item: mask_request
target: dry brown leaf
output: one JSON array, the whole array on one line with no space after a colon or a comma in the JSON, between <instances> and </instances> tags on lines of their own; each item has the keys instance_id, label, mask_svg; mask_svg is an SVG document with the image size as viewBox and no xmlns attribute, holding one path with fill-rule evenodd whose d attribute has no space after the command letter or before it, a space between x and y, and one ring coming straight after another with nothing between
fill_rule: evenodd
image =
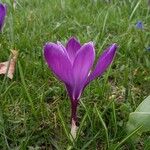
<instances>
[{"instance_id":1,"label":"dry brown leaf","mask_svg":"<svg viewBox=\"0 0 150 150\"><path fill-rule=\"evenodd\" d=\"M5 62L1 62L0 65L0 74L7 74L7 77L11 79L13 79L14 71L15 71L15 67L18 55L18 51L14 50L11 51L10 59L11 60L9 60Z\"/></svg>"}]
</instances>

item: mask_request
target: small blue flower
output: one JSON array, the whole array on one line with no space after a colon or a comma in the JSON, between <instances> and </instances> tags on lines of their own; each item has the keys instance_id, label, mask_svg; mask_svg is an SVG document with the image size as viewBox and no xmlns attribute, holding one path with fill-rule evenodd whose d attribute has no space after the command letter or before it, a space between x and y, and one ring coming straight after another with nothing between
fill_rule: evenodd
<instances>
[{"instance_id":1,"label":"small blue flower","mask_svg":"<svg viewBox=\"0 0 150 150\"><path fill-rule=\"evenodd\" d=\"M142 21L138 21L136 24L136 28L139 29L143 29L144 27L143 26L143 22Z\"/></svg>"},{"instance_id":2,"label":"small blue flower","mask_svg":"<svg viewBox=\"0 0 150 150\"><path fill-rule=\"evenodd\" d=\"M150 51L150 47L148 47L144 48L148 51Z\"/></svg>"}]
</instances>

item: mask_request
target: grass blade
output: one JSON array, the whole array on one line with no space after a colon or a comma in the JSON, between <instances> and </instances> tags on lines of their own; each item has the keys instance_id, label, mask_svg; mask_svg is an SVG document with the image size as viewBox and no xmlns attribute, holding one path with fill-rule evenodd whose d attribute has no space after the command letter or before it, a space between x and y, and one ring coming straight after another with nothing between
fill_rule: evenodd
<instances>
[{"instance_id":1,"label":"grass blade","mask_svg":"<svg viewBox=\"0 0 150 150\"><path fill-rule=\"evenodd\" d=\"M109 141L108 134L108 130L104 121L102 118L102 117L98 109L97 110L97 106L95 109L99 118L102 125L105 131L106 140L108 149L109 147Z\"/></svg>"},{"instance_id":2,"label":"grass blade","mask_svg":"<svg viewBox=\"0 0 150 150\"><path fill-rule=\"evenodd\" d=\"M131 137L135 134L140 130L142 126L139 126L138 128L134 130L131 134L124 138L114 149L115 150L116 150L125 142Z\"/></svg>"},{"instance_id":3,"label":"grass blade","mask_svg":"<svg viewBox=\"0 0 150 150\"><path fill-rule=\"evenodd\" d=\"M19 71L22 84L26 94L27 94L27 97L30 103L30 105L32 109L33 114L35 115L35 111L32 99L29 92L28 91L25 81L22 68L20 62L18 62Z\"/></svg>"}]
</instances>

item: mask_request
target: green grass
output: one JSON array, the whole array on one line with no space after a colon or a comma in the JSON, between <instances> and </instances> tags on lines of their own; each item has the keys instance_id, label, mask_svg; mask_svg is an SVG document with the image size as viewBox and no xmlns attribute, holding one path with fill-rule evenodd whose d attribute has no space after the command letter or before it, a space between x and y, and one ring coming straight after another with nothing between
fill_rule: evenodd
<instances>
[{"instance_id":1,"label":"green grass","mask_svg":"<svg viewBox=\"0 0 150 150\"><path fill-rule=\"evenodd\" d=\"M127 136L125 128L129 113L134 110L143 99L150 94L150 52L146 51L144 47L150 46L150 7L148 8L146 0L113 0L109 3L102 0L19 0L15 11L12 6L12 1L6 0L1 0L8 3L8 14L3 32L0 36L0 62L7 60L11 49L15 49L19 50L19 56L13 81L0 75L0 149L22 150L31 149L35 149L62 150L70 147L75 150L103 150L108 149L113 150L120 142L125 140ZM73 145L69 139L70 125L70 102L64 88L63 84L58 81L49 70L43 58L43 45L49 41L55 42L58 40L65 44L67 39L72 36L77 37L82 43L94 40L97 58L107 46L112 43L117 43L119 47L115 60L111 67L103 76L94 81L87 87L82 96L78 112L80 126L77 140ZM120 150L137 149L148 150L150 142L148 138L150 134L147 133L142 136L139 143L131 145L125 141L119 148ZM135 24L139 20L143 21L145 29L142 31L135 28Z\"/></svg>"}]
</instances>

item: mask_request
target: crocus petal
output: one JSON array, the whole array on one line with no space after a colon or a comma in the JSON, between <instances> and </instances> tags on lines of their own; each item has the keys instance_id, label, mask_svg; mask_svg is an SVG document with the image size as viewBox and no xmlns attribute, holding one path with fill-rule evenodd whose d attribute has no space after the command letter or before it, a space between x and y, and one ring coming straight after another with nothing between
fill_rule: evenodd
<instances>
[{"instance_id":1,"label":"crocus petal","mask_svg":"<svg viewBox=\"0 0 150 150\"><path fill-rule=\"evenodd\" d=\"M0 31L1 31L4 24L4 22L6 14L6 5L4 4L0 4Z\"/></svg>"},{"instance_id":2,"label":"crocus petal","mask_svg":"<svg viewBox=\"0 0 150 150\"><path fill-rule=\"evenodd\" d=\"M44 55L47 63L50 69L52 69L52 70L58 78L64 82L69 85L72 84L72 66L70 61L64 52L61 46L58 45L53 43L47 43L44 47Z\"/></svg>"},{"instance_id":3,"label":"crocus petal","mask_svg":"<svg viewBox=\"0 0 150 150\"><path fill-rule=\"evenodd\" d=\"M61 51L62 49L64 53L69 59L71 61L69 57L68 53L66 49L61 42L57 41L57 45L61 47Z\"/></svg>"},{"instance_id":4,"label":"crocus petal","mask_svg":"<svg viewBox=\"0 0 150 150\"><path fill-rule=\"evenodd\" d=\"M95 68L88 78L86 83L85 86L91 81L100 76L103 74L112 62L114 57L115 57L117 46L118 45L114 44L112 45L107 49L105 50L98 60L98 61Z\"/></svg>"},{"instance_id":5,"label":"crocus petal","mask_svg":"<svg viewBox=\"0 0 150 150\"><path fill-rule=\"evenodd\" d=\"M77 54L74 61L73 66L74 83L73 99L79 99L80 96L83 88L86 81L91 68L93 65L95 57L95 50L92 42L85 44L81 47L77 53Z\"/></svg>"},{"instance_id":6,"label":"crocus petal","mask_svg":"<svg viewBox=\"0 0 150 150\"><path fill-rule=\"evenodd\" d=\"M71 62L73 63L73 62L75 58L75 56L77 52L81 47L80 43L78 42L76 38L72 37L72 39L71 37L66 45L66 49L70 58Z\"/></svg>"},{"instance_id":7,"label":"crocus petal","mask_svg":"<svg viewBox=\"0 0 150 150\"><path fill-rule=\"evenodd\" d=\"M72 85L66 84L65 83L66 89L70 99L73 100L73 89L74 89Z\"/></svg>"}]
</instances>

